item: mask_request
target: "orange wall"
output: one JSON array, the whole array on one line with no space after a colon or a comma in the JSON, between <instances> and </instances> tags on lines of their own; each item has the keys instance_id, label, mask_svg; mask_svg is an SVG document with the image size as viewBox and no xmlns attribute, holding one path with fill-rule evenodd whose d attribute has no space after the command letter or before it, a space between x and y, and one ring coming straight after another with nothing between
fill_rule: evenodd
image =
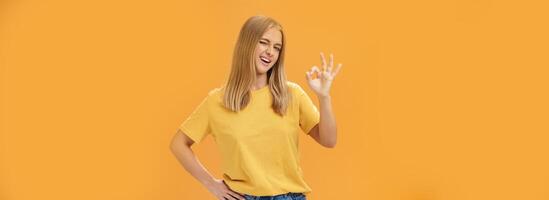
<instances>
[{"instance_id":1,"label":"orange wall","mask_svg":"<svg viewBox=\"0 0 549 200\"><path fill-rule=\"evenodd\" d=\"M302 134L300 146L304 173L313 190L309 199L444 200L526 199L531 200L549 199L548 94L548 5L542 1L457 0L447 1L424 0L354 1L285 1L260 0L214 1L86 1L2 0L0 4L0 63L2 76L0 162L0 199L5 200L97 200L149 200L214 199L211 195L179 165L167 147L178 126L211 89L221 84L228 73L233 47L240 27L249 16L260 14L271 16L283 24L288 38L286 66L289 79L300 84L313 96L305 81L305 70L319 63L318 52L333 52L337 61L345 64L333 85L333 104L339 128L338 146L327 150ZM219 179L221 175L217 150L211 136L193 148L200 159Z\"/></svg>"}]
</instances>

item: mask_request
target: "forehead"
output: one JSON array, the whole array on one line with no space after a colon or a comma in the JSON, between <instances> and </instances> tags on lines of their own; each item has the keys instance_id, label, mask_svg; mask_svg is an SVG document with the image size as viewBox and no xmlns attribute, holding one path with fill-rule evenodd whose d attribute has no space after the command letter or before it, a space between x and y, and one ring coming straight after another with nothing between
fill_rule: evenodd
<instances>
[{"instance_id":1,"label":"forehead","mask_svg":"<svg viewBox=\"0 0 549 200\"><path fill-rule=\"evenodd\" d=\"M278 43L282 44L282 34L278 28L270 28L263 34L262 38L265 38L271 41L271 42Z\"/></svg>"}]
</instances>

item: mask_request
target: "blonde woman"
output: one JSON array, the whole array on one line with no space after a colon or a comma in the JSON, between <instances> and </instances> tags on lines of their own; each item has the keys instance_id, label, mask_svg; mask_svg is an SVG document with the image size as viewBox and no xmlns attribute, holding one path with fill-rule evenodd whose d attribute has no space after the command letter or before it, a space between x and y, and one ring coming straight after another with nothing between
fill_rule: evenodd
<instances>
[{"instance_id":1,"label":"blonde woman","mask_svg":"<svg viewBox=\"0 0 549 200\"><path fill-rule=\"evenodd\" d=\"M310 98L298 84L286 80L283 63L284 59L285 39L281 25L271 18L264 16L253 16L247 20L241 29L234 51L231 71L225 86L211 90L205 98L180 126L171 143L171 150L183 167L219 200L234 199L265 199L282 200L291 199L304 200L311 190L304 180L299 162L298 143L298 135L302 131L310 136L321 145L332 149L336 143L336 122L332 111L330 89L332 82L340 69L341 64L334 68L332 54L328 63L321 52L322 68L314 66L306 74L307 83L319 100L320 110L317 109ZM201 142L208 133L212 135L220 151L223 174L221 180L212 176L196 157L191 149L191 144Z\"/></svg>"}]
</instances>

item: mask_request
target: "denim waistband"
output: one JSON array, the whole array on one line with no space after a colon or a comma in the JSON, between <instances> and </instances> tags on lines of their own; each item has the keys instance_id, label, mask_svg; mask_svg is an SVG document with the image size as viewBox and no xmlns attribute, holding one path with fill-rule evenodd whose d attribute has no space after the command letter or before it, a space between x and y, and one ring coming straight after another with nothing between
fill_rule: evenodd
<instances>
[{"instance_id":1,"label":"denim waistband","mask_svg":"<svg viewBox=\"0 0 549 200\"><path fill-rule=\"evenodd\" d=\"M304 197L306 196L302 193L298 193L290 192L288 193L282 194L270 196L257 196L244 194L244 196L246 199L247 200L279 200L290 199L300 197Z\"/></svg>"}]
</instances>

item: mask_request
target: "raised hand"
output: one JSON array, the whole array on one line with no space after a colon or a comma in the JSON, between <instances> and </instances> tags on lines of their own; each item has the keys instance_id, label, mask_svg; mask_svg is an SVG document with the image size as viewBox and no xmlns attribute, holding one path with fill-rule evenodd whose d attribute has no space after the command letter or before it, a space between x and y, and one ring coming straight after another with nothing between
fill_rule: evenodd
<instances>
[{"instance_id":1,"label":"raised hand","mask_svg":"<svg viewBox=\"0 0 549 200\"><path fill-rule=\"evenodd\" d=\"M338 73L342 66L340 62L334 70L334 58L333 54L330 54L330 61L328 65L324 55L321 51L320 55L322 65L322 69L320 69L316 66L313 66L310 70L306 72L306 76L308 83L309 87L316 93L318 97L324 97L329 96L330 89L333 81L335 77Z\"/></svg>"}]
</instances>

